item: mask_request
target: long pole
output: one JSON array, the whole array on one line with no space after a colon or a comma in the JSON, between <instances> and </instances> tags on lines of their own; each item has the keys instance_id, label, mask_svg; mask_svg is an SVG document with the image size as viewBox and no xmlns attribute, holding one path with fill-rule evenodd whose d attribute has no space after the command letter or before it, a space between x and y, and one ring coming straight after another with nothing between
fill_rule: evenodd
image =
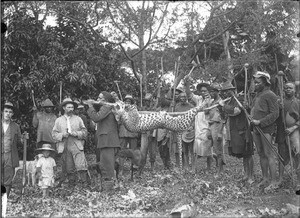
<instances>
[{"instance_id":1,"label":"long pole","mask_svg":"<svg viewBox=\"0 0 300 218\"><path fill-rule=\"evenodd\" d=\"M284 107L283 87L283 79L284 73L281 71L279 71L278 74L279 85L280 99L283 106L282 111L281 109L282 120L284 128L284 131L286 128L286 123L285 116ZM286 142L288 146L290 161L292 173L292 184L294 187L294 174L293 161L292 157L291 148L290 139L288 135L286 135L285 138Z\"/></svg>"},{"instance_id":2,"label":"long pole","mask_svg":"<svg viewBox=\"0 0 300 218\"><path fill-rule=\"evenodd\" d=\"M60 82L60 91L59 95L60 99L60 106L62 102L62 84L63 84L61 80ZM61 116L61 110L62 110L60 107L59 112L59 116Z\"/></svg>"},{"instance_id":3,"label":"long pole","mask_svg":"<svg viewBox=\"0 0 300 218\"><path fill-rule=\"evenodd\" d=\"M142 77L143 77L141 74L140 79L140 106L142 109L143 105L142 101L143 99L143 81Z\"/></svg>"},{"instance_id":4,"label":"long pole","mask_svg":"<svg viewBox=\"0 0 300 218\"><path fill-rule=\"evenodd\" d=\"M245 74L245 80L244 95L244 103L248 103L247 95L248 91L247 93L248 86L247 88L248 84L248 78L247 67L250 65L247 63L246 62L244 66Z\"/></svg>"},{"instance_id":5,"label":"long pole","mask_svg":"<svg viewBox=\"0 0 300 218\"><path fill-rule=\"evenodd\" d=\"M118 86L119 81L114 81L117 87L119 94L119 95L121 99L121 101L123 101L122 94L120 90L119 85Z\"/></svg>"},{"instance_id":6,"label":"long pole","mask_svg":"<svg viewBox=\"0 0 300 218\"><path fill-rule=\"evenodd\" d=\"M25 191L26 181L26 165L27 149L27 139L29 139L29 136L27 132L25 130L24 134L24 138L23 136L24 141L23 156L23 168L22 183L22 189L21 193L22 197L22 199Z\"/></svg>"}]
</instances>

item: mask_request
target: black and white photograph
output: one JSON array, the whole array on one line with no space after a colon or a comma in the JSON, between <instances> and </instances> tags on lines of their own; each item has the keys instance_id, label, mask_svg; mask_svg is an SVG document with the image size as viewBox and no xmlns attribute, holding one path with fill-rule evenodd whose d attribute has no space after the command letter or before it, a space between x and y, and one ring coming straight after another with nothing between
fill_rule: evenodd
<instances>
[{"instance_id":1,"label":"black and white photograph","mask_svg":"<svg viewBox=\"0 0 300 218\"><path fill-rule=\"evenodd\" d=\"M1 217L45 217L49 218L76 217L275 217L297 218L300 213L300 1L285 0L154 1L98 0L92 1L1 1L1 178Z\"/></svg>"}]
</instances>

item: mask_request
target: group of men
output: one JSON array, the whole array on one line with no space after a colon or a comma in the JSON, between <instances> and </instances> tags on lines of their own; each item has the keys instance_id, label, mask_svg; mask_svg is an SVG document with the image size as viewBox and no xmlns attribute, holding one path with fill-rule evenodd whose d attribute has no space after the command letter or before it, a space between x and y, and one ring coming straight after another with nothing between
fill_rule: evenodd
<instances>
[{"instance_id":1,"label":"group of men","mask_svg":"<svg viewBox=\"0 0 300 218\"><path fill-rule=\"evenodd\" d=\"M190 91L190 79L184 79L184 89L171 89L167 93L163 93L155 107L152 101L152 95L148 93L144 100L144 107L138 110L150 111L184 112L196 106L208 107L218 105L211 110L200 112L196 115L194 124L182 134L183 153L179 154L178 143L174 133L164 129L159 129L141 134L141 143L147 143L148 150L150 155L151 171L155 165L155 153L157 148L165 168L169 170L172 166L170 157L174 154L177 167L181 154L183 159L183 167L188 168L190 164L195 173L198 157L207 157L207 169L210 170L213 159L215 158L217 169L216 178L220 175L226 162L224 156L225 150L228 146L228 153L238 158L243 158L244 174L243 180L250 184L254 183L253 170L253 163L254 145L259 155L262 172L262 181L258 184L269 189L275 189L282 180L284 166L280 165L280 180L276 183L276 164L279 156L289 159L284 153L286 146L286 137L289 137L290 144L299 186L300 182L299 111L299 101L295 96L295 86L292 82L285 83L285 99L281 105L279 99L270 89L270 77L268 73L257 71L254 76L255 90L256 94L252 102L243 102L232 83L214 84L201 83L197 85L197 94ZM41 106L45 109L38 112L35 107L32 123L37 130L37 141L38 145L46 142L52 144L56 150L62 167L62 172L59 185L68 178L70 186L80 184L84 187L89 185L89 178L87 161L84 152L84 148L90 127L91 125L95 131L96 157L99 173L101 174L102 188L107 191L112 190L114 185L116 157L120 149L138 149L139 134L128 131L122 123L112 104L121 101L116 93L103 91L99 95L97 100L106 103L97 108L94 101L87 100L83 104L67 98L61 103L60 107L63 112L58 118L53 111L54 106L50 99L46 99ZM4 104L2 115L2 182L7 188L8 196L11 186L14 169L18 164L17 144L21 142L21 134L19 126L10 120L15 109L10 102ZM279 128L277 123L280 110L284 110L286 127L283 139L278 140L278 150L274 146L274 138ZM125 104L135 104L134 97L128 93L124 99ZM124 163L121 158L121 175ZM175 102L171 99L174 94ZM83 113L87 107L86 115ZM87 117L91 120L88 124ZM287 159L284 164L288 163Z\"/></svg>"}]
</instances>

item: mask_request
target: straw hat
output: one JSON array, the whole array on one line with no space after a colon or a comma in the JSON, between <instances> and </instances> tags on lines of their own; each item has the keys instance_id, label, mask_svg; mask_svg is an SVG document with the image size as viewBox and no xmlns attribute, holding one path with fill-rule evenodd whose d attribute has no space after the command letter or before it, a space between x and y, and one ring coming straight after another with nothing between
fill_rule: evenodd
<instances>
[{"instance_id":1,"label":"straw hat","mask_svg":"<svg viewBox=\"0 0 300 218\"><path fill-rule=\"evenodd\" d=\"M212 90L216 91L220 91L222 87L221 86L221 85L217 83L214 83L210 85L209 89Z\"/></svg>"},{"instance_id":2,"label":"straw hat","mask_svg":"<svg viewBox=\"0 0 300 218\"><path fill-rule=\"evenodd\" d=\"M230 81L228 81L224 82L221 86L221 90L224 91L228 90L235 89L235 88Z\"/></svg>"},{"instance_id":3,"label":"straw hat","mask_svg":"<svg viewBox=\"0 0 300 218\"><path fill-rule=\"evenodd\" d=\"M44 107L54 107L54 106L51 100L49 99L47 99L41 103L41 106Z\"/></svg>"},{"instance_id":4,"label":"straw hat","mask_svg":"<svg viewBox=\"0 0 300 218\"><path fill-rule=\"evenodd\" d=\"M3 108L9 108L13 110L14 112L15 108L11 102L5 102L3 106Z\"/></svg>"},{"instance_id":5,"label":"straw hat","mask_svg":"<svg viewBox=\"0 0 300 218\"><path fill-rule=\"evenodd\" d=\"M131 100L132 105L134 102L133 96L129 94L127 94L124 99L125 102L127 99Z\"/></svg>"},{"instance_id":6,"label":"straw hat","mask_svg":"<svg viewBox=\"0 0 300 218\"><path fill-rule=\"evenodd\" d=\"M127 94L124 99L124 100L129 99L133 100L133 96L129 94Z\"/></svg>"},{"instance_id":7,"label":"straw hat","mask_svg":"<svg viewBox=\"0 0 300 218\"><path fill-rule=\"evenodd\" d=\"M262 77L266 78L267 83L270 84L271 84L270 79L270 74L265 72L257 71L253 76L253 77L258 78Z\"/></svg>"},{"instance_id":8,"label":"straw hat","mask_svg":"<svg viewBox=\"0 0 300 218\"><path fill-rule=\"evenodd\" d=\"M65 106L67 104L73 104L75 108L79 105L75 102L71 100L73 99L69 98L65 98L67 99L64 99L60 106L61 108Z\"/></svg>"},{"instance_id":9,"label":"straw hat","mask_svg":"<svg viewBox=\"0 0 300 218\"><path fill-rule=\"evenodd\" d=\"M52 148L51 144L43 144L41 148L36 149L36 150L41 151L45 150L52 151L56 151Z\"/></svg>"},{"instance_id":10,"label":"straw hat","mask_svg":"<svg viewBox=\"0 0 300 218\"><path fill-rule=\"evenodd\" d=\"M77 108L78 109L84 108L84 105L80 103Z\"/></svg>"}]
</instances>

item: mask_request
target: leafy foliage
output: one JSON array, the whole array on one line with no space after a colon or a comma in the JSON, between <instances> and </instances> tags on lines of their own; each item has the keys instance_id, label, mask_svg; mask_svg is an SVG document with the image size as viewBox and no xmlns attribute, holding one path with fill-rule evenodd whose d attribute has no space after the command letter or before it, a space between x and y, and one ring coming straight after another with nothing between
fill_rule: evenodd
<instances>
[{"instance_id":1,"label":"leafy foliage","mask_svg":"<svg viewBox=\"0 0 300 218\"><path fill-rule=\"evenodd\" d=\"M1 81L2 103L6 100L13 102L19 110L16 116L18 121L21 125L22 131L27 130L33 138L30 139L30 144L33 144L35 132L31 127L31 121L32 117L28 116L31 112L33 106L31 93L34 91L34 96L38 106L40 102L49 97L55 105L59 105L60 82L63 82L63 93L62 98L68 97L79 98L84 95L94 98L103 90L116 90L114 80L124 81L127 86L121 87L122 93L132 92L136 92L137 83L120 67L123 60L121 53L110 44L99 43L94 40L91 32L87 32L84 36L77 29L78 25L73 21L58 15L57 18L57 26L53 27L49 26L45 26L45 20L40 20L39 16L43 12L35 8L34 2L25 2L4 5L5 17L9 21L8 32L4 37L3 44L3 54L1 68L3 81ZM89 15L86 13L77 13L75 7L80 3L76 3L68 10L80 19ZM42 4L43 7L55 7L55 5ZM38 14L37 18L32 15Z\"/></svg>"}]
</instances>

